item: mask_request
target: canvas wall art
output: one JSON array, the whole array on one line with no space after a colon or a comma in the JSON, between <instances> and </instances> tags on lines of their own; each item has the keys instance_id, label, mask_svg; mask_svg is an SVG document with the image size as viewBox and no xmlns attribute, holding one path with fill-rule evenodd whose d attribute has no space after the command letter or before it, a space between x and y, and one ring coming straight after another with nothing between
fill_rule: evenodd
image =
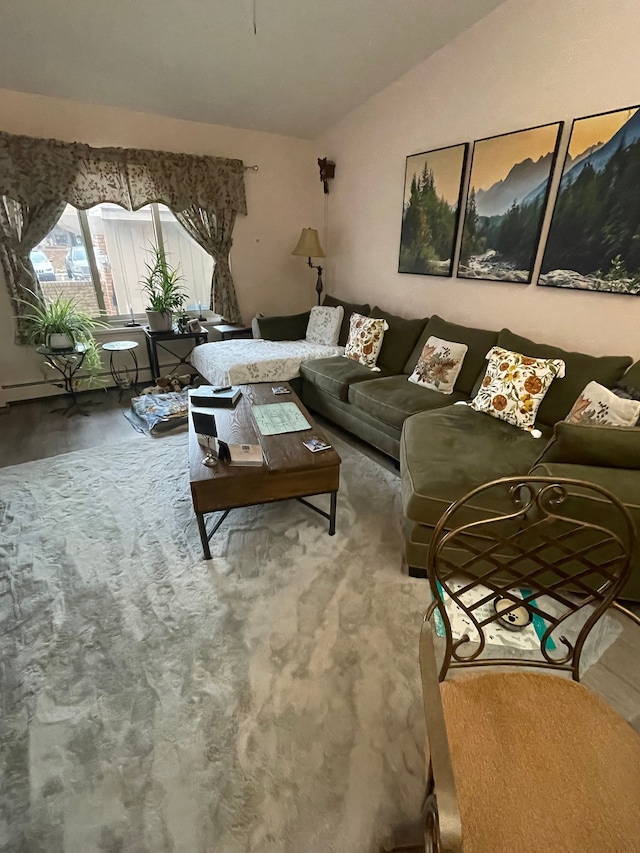
<instances>
[{"instance_id":1,"label":"canvas wall art","mask_svg":"<svg viewBox=\"0 0 640 853\"><path fill-rule=\"evenodd\" d=\"M603 114L576 119L573 123L569 143L542 264L538 285L637 295L640 291L640 107L632 107Z\"/></svg>"},{"instance_id":2,"label":"canvas wall art","mask_svg":"<svg viewBox=\"0 0 640 853\"><path fill-rule=\"evenodd\" d=\"M462 278L469 278L527 283L531 281L537 250L563 123L559 122L478 140L474 143L469 185L457 275Z\"/></svg>"},{"instance_id":3,"label":"canvas wall art","mask_svg":"<svg viewBox=\"0 0 640 853\"><path fill-rule=\"evenodd\" d=\"M400 245L399 272L406 273L447 276L451 275L462 193L462 186L469 143L457 145L409 156L406 161L403 212Z\"/></svg>"}]
</instances>

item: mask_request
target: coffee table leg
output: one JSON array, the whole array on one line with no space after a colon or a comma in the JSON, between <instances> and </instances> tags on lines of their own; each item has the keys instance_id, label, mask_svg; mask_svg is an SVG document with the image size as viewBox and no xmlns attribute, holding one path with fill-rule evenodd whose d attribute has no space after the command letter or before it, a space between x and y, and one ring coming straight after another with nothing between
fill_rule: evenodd
<instances>
[{"instance_id":1,"label":"coffee table leg","mask_svg":"<svg viewBox=\"0 0 640 853\"><path fill-rule=\"evenodd\" d=\"M337 497L337 492L331 492L330 497L330 514L329 535L333 536L335 534L336 526L336 519Z\"/></svg>"},{"instance_id":2,"label":"coffee table leg","mask_svg":"<svg viewBox=\"0 0 640 853\"><path fill-rule=\"evenodd\" d=\"M204 513L196 512L196 516L205 560L211 559L211 555L205 522Z\"/></svg>"}]
</instances>

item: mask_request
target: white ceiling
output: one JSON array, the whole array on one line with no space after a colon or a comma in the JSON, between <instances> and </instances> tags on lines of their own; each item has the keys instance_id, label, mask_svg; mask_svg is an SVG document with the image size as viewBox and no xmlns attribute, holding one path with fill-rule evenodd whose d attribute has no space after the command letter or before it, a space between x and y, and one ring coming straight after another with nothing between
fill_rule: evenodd
<instances>
[{"instance_id":1,"label":"white ceiling","mask_svg":"<svg viewBox=\"0 0 640 853\"><path fill-rule=\"evenodd\" d=\"M312 138L409 70L504 1L500 0L0 0L0 88L127 108L179 118ZM257 35L253 29L254 5Z\"/></svg>"}]
</instances>

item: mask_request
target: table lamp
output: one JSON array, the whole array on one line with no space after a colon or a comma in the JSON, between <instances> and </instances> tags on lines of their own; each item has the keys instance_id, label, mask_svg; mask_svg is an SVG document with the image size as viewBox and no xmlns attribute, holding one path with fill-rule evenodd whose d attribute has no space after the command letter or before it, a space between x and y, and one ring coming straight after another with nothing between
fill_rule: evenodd
<instances>
[{"instance_id":1,"label":"table lamp","mask_svg":"<svg viewBox=\"0 0 640 853\"><path fill-rule=\"evenodd\" d=\"M321 305L321 296L323 288L322 275L322 266L313 264L311 258L324 258L325 254L320 244L318 233L317 229L307 228L303 228L297 244L291 254L297 256L307 257L309 266L317 270L316 290L318 295L318 305Z\"/></svg>"}]
</instances>

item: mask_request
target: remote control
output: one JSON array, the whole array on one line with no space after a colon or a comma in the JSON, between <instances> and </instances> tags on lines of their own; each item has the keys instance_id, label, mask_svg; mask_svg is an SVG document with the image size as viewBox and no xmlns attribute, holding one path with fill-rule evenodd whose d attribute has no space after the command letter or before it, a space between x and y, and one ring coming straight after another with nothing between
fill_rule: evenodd
<instances>
[{"instance_id":1,"label":"remote control","mask_svg":"<svg viewBox=\"0 0 640 853\"><path fill-rule=\"evenodd\" d=\"M219 393L233 389L231 385L227 385L223 386L213 387L213 393Z\"/></svg>"}]
</instances>

